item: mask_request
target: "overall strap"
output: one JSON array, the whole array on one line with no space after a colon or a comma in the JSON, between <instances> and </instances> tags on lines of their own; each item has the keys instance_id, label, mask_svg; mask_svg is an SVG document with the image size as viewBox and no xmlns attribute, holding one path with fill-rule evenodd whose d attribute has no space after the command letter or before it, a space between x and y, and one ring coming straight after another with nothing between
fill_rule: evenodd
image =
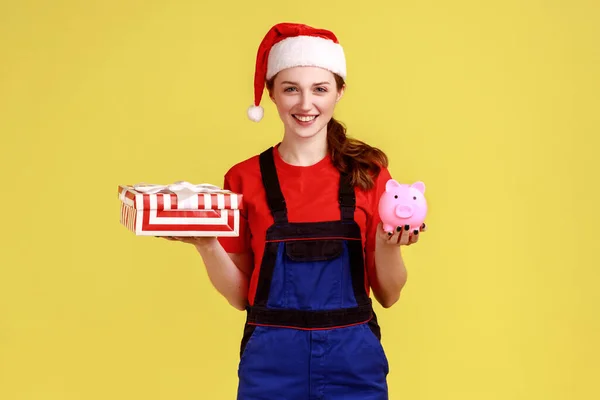
<instances>
[{"instance_id":1,"label":"overall strap","mask_svg":"<svg viewBox=\"0 0 600 400\"><path fill-rule=\"evenodd\" d=\"M288 223L286 203L284 197L281 191L273 156L273 147L271 147L260 154L259 159L261 174L264 188L266 192L268 204L276 224Z\"/></svg>"},{"instance_id":2,"label":"overall strap","mask_svg":"<svg viewBox=\"0 0 600 400\"><path fill-rule=\"evenodd\" d=\"M341 219L345 221L350 221L354 220L354 215L356 203L355 191L350 182L350 176L346 173L340 173L339 200Z\"/></svg>"}]
</instances>

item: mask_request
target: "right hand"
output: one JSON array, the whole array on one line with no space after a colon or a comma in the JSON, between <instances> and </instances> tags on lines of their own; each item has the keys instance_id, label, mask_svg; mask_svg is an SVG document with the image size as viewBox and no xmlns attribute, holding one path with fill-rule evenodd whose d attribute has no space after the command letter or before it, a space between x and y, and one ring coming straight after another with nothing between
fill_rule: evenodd
<instances>
[{"instance_id":1,"label":"right hand","mask_svg":"<svg viewBox=\"0 0 600 400\"><path fill-rule=\"evenodd\" d=\"M164 239L171 241L183 242L184 243L191 244L197 247L202 247L213 244L218 239L215 237L187 237L169 236L165 236Z\"/></svg>"}]
</instances>

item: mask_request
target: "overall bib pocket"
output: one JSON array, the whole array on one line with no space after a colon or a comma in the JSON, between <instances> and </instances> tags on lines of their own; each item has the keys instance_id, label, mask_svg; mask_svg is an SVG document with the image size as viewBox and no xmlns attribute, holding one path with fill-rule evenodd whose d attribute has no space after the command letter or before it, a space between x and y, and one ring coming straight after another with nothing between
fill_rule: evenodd
<instances>
[{"instance_id":1,"label":"overall bib pocket","mask_svg":"<svg viewBox=\"0 0 600 400\"><path fill-rule=\"evenodd\" d=\"M350 280L349 259L348 248L344 240L336 239L324 239L320 240L291 240L280 244L279 251L271 285L271 292L269 296L269 306L277 308L308 310L318 310L335 309L356 306L352 291L345 288Z\"/></svg>"}]
</instances>

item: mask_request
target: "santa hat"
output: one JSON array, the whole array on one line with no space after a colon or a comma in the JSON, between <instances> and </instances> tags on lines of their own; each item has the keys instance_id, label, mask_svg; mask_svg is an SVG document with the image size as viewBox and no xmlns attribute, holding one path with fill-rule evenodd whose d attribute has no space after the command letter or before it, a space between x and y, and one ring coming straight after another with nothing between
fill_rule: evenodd
<instances>
[{"instance_id":1,"label":"santa hat","mask_svg":"<svg viewBox=\"0 0 600 400\"><path fill-rule=\"evenodd\" d=\"M248 108L248 115L251 120L257 122L261 120L264 114L264 110L260 104L266 81L270 79L283 69L299 66L311 66L320 67L346 78L346 64L344 52L335 35L328 30L314 28L303 24L287 23L281 23L272 27L265 36L259 47L257 55L254 82L254 104Z\"/></svg>"}]
</instances>

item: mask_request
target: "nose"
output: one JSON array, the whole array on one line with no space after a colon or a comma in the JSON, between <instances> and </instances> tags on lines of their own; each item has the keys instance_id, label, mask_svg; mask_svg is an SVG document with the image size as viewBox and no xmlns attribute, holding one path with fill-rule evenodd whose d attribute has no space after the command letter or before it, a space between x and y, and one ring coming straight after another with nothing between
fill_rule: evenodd
<instances>
[{"instance_id":1,"label":"nose","mask_svg":"<svg viewBox=\"0 0 600 400\"><path fill-rule=\"evenodd\" d=\"M300 106L303 111L308 111L312 109L312 94L310 93L303 93L300 100Z\"/></svg>"}]
</instances>

